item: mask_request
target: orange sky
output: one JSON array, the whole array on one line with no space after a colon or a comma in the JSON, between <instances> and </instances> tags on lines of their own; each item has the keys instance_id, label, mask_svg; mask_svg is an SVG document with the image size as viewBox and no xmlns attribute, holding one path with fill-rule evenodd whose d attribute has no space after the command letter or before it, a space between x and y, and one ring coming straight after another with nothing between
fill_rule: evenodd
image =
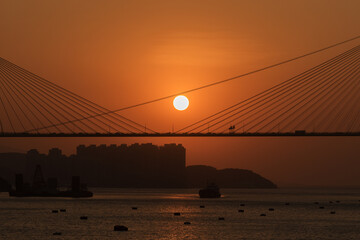
<instances>
[{"instance_id":1,"label":"orange sky","mask_svg":"<svg viewBox=\"0 0 360 240\"><path fill-rule=\"evenodd\" d=\"M116 109L189 89L237 75L351 38L359 34L360 24L360 1L305 1L301 0L279 1L198 0L194 1L142 0L128 1L110 0L106 1L84 0L50 1L44 0L32 1L0 0L0 49L1 57L110 109ZM188 164L207 164L219 167L236 167L252 169L280 184L327 185L360 185L360 177L352 170L360 167L356 159L360 159L358 148L360 144L359 138L337 139L165 139L158 140L148 139L107 139L107 143L115 143L140 141L157 143L172 142L183 143L188 150ZM356 45L357 41L276 69L189 94L190 106L188 110L180 112L172 108L172 99L122 112L125 116L159 131L171 131L173 124L176 130L250 96L307 69ZM16 149L34 147L45 149L61 144L71 152L75 148L55 140L51 143L40 140L11 141L0 139L0 145ZM73 144L81 143L86 140L73 140ZM85 141L101 143L102 139ZM326 150L329 144L332 152Z\"/></svg>"}]
</instances>

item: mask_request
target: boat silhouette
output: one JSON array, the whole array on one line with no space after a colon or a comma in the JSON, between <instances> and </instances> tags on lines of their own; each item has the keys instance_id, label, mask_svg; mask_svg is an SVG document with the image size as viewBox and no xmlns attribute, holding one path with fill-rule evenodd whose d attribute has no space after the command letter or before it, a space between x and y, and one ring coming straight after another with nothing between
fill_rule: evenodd
<instances>
[{"instance_id":1,"label":"boat silhouette","mask_svg":"<svg viewBox=\"0 0 360 240\"><path fill-rule=\"evenodd\" d=\"M207 187L199 190L199 194L200 198L220 198L221 196L221 194L218 186L214 183L209 183L211 184L207 184Z\"/></svg>"}]
</instances>

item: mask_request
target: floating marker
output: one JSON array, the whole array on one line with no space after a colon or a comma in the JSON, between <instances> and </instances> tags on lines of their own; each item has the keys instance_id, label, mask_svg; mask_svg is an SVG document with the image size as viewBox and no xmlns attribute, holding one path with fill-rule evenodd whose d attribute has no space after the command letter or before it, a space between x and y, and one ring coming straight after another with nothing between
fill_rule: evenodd
<instances>
[{"instance_id":1,"label":"floating marker","mask_svg":"<svg viewBox=\"0 0 360 240\"><path fill-rule=\"evenodd\" d=\"M176 212L175 211L174 216L180 216L181 215L180 212Z\"/></svg>"},{"instance_id":2,"label":"floating marker","mask_svg":"<svg viewBox=\"0 0 360 240\"><path fill-rule=\"evenodd\" d=\"M331 211L330 214L335 214L335 211Z\"/></svg>"},{"instance_id":3,"label":"floating marker","mask_svg":"<svg viewBox=\"0 0 360 240\"><path fill-rule=\"evenodd\" d=\"M204 205L200 205L200 208L205 208L205 206Z\"/></svg>"},{"instance_id":4,"label":"floating marker","mask_svg":"<svg viewBox=\"0 0 360 240\"><path fill-rule=\"evenodd\" d=\"M190 225L192 223L188 222L184 222L184 225Z\"/></svg>"},{"instance_id":5,"label":"floating marker","mask_svg":"<svg viewBox=\"0 0 360 240\"><path fill-rule=\"evenodd\" d=\"M61 235L61 232L54 232L53 235Z\"/></svg>"},{"instance_id":6,"label":"floating marker","mask_svg":"<svg viewBox=\"0 0 360 240\"><path fill-rule=\"evenodd\" d=\"M270 208L267 210L271 211L274 211L274 208Z\"/></svg>"},{"instance_id":7,"label":"floating marker","mask_svg":"<svg viewBox=\"0 0 360 240\"><path fill-rule=\"evenodd\" d=\"M260 216L266 216L266 214L262 213L264 214L260 214Z\"/></svg>"},{"instance_id":8,"label":"floating marker","mask_svg":"<svg viewBox=\"0 0 360 240\"><path fill-rule=\"evenodd\" d=\"M240 204L240 206L245 206L245 204Z\"/></svg>"},{"instance_id":9,"label":"floating marker","mask_svg":"<svg viewBox=\"0 0 360 240\"><path fill-rule=\"evenodd\" d=\"M137 210L139 208L135 207L132 207L132 210Z\"/></svg>"},{"instance_id":10,"label":"floating marker","mask_svg":"<svg viewBox=\"0 0 360 240\"><path fill-rule=\"evenodd\" d=\"M128 231L128 227L121 225L115 225L114 227L114 231Z\"/></svg>"},{"instance_id":11,"label":"floating marker","mask_svg":"<svg viewBox=\"0 0 360 240\"><path fill-rule=\"evenodd\" d=\"M58 210L52 210L52 213L58 213Z\"/></svg>"},{"instance_id":12,"label":"floating marker","mask_svg":"<svg viewBox=\"0 0 360 240\"><path fill-rule=\"evenodd\" d=\"M86 216L81 216L80 219L83 220L87 220L89 218Z\"/></svg>"},{"instance_id":13,"label":"floating marker","mask_svg":"<svg viewBox=\"0 0 360 240\"><path fill-rule=\"evenodd\" d=\"M218 220L225 220L225 218L223 217L219 217Z\"/></svg>"},{"instance_id":14,"label":"floating marker","mask_svg":"<svg viewBox=\"0 0 360 240\"><path fill-rule=\"evenodd\" d=\"M60 209L60 212L66 212L66 209Z\"/></svg>"}]
</instances>

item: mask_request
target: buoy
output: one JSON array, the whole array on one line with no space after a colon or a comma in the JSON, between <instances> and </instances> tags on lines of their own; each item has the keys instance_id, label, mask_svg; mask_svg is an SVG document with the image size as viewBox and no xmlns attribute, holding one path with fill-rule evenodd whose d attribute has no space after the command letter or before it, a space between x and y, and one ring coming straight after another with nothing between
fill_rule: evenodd
<instances>
[{"instance_id":1,"label":"buoy","mask_svg":"<svg viewBox=\"0 0 360 240\"><path fill-rule=\"evenodd\" d=\"M188 222L184 222L184 225L190 225L192 223Z\"/></svg>"},{"instance_id":2,"label":"buoy","mask_svg":"<svg viewBox=\"0 0 360 240\"><path fill-rule=\"evenodd\" d=\"M137 210L139 208L135 207L132 207L132 210Z\"/></svg>"},{"instance_id":3,"label":"buoy","mask_svg":"<svg viewBox=\"0 0 360 240\"><path fill-rule=\"evenodd\" d=\"M324 206L320 206L319 209L324 209Z\"/></svg>"},{"instance_id":4,"label":"buoy","mask_svg":"<svg viewBox=\"0 0 360 240\"><path fill-rule=\"evenodd\" d=\"M114 227L114 231L128 231L128 227L121 225L115 225Z\"/></svg>"},{"instance_id":5,"label":"buoy","mask_svg":"<svg viewBox=\"0 0 360 240\"><path fill-rule=\"evenodd\" d=\"M338 201L337 199L336 203L340 203L339 199Z\"/></svg>"},{"instance_id":6,"label":"buoy","mask_svg":"<svg viewBox=\"0 0 360 240\"><path fill-rule=\"evenodd\" d=\"M175 211L174 216L180 216L180 212L176 212Z\"/></svg>"},{"instance_id":7,"label":"buoy","mask_svg":"<svg viewBox=\"0 0 360 240\"><path fill-rule=\"evenodd\" d=\"M86 216L81 216L80 219L83 220L87 220L89 218Z\"/></svg>"},{"instance_id":8,"label":"buoy","mask_svg":"<svg viewBox=\"0 0 360 240\"><path fill-rule=\"evenodd\" d=\"M319 204L319 202L314 202L314 204Z\"/></svg>"},{"instance_id":9,"label":"buoy","mask_svg":"<svg viewBox=\"0 0 360 240\"><path fill-rule=\"evenodd\" d=\"M66 212L66 209L60 209L60 212Z\"/></svg>"},{"instance_id":10,"label":"buoy","mask_svg":"<svg viewBox=\"0 0 360 240\"><path fill-rule=\"evenodd\" d=\"M58 213L58 210L52 210L52 213Z\"/></svg>"},{"instance_id":11,"label":"buoy","mask_svg":"<svg viewBox=\"0 0 360 240\"><path fill-rule=\"evenodd\" d=\"M330 201L328 202L331 204L334 202Z\"/></svg>"},{"instance_id":12,"label":"buoy","mask_svg":"<svg viewBox=\"0 0 360 240\"><path fill-rule=\"evenodd\" d=\"M239 209L238 212L244 212L244 210L243 209Z\"/></svg>"},{"instance_id":13,"label":"buoy","mask_svg":"<svg viewBox=\"0 0 360 240\"><path fill-rule=\"evenodd\" d=\"M274 208L270 208L267 210L271 211L274 211Z\"/></svg>"},{"instance_id":14,"label":"buoy","mask_svg":"<svg viewBox=\"0 0 360 240\"><path fill-rule=\"evenodd\" d=\"M330 214L335 214L335 211L331 211Z\"/></svg>"},{"instance_id":15,"label":"buoy","mask_svg":"<svg viewBox=\"0 0 360 240\"><path fill-rule=\"evenodd\" d=\"M287 202L286 204L285 202L285 205L289 205L291 204Z\"/></svg>"},{"instance_id":16,"label":"buoy","mask_svg":"<svg viewBox=\"0 0 360 240\"><path fill-rule=\"evenodd\" d=\"M225 218L223 217L219 217L218 220L225 220Z\"/></svg>"},{"instance_id":17,"label":"buoy","mask_svg":"<svg viewBox=\"0 0 360 240\"><path fill-rule=\"evenodd\" d=\"M240 206L245 206L245 204L240 204Z\"/></svg>"},{"instance_id":18,"label":"buoy","mask_svg":"<svg viewBox=\"0 0 360 240\"><path fill-rule=\"evenodd\" d=\"M262 213L264 214L260 214L260 216L266 216L266 214Z\"/></svg>"},{"instance_id":19,"label":"buoy","mask_svg":"<svg viewBox=\"0 0 360 240\"><path fill-rule=\"evenodd\" d=\"M205 208L205 206L204 205L200 205L200 208Z\"/></svg>"},{"instance_id":20,"label":"buoy","mask_svg":"<svg viewBox=\"0 0 360 240\"><path fill-rule=\"evenodd\" d=\"M61 235L61 232L54 232L53 235Z\"/></svg>"}]
</instances>

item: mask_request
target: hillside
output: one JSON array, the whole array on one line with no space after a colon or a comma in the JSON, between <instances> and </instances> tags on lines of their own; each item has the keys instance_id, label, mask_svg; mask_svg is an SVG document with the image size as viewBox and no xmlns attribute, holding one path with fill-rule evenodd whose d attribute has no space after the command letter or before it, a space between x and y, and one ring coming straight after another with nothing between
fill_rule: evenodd
<instances>
[{"instance_id":1,"label":"hillside","mask_svg":"<svg viewBox=\"0 0 360 240\"><path fill-rule=\"evenodd\" d=\"M226 169L218 170L213 167L202 165L194 165L186 167L187 186L193 188L197 188L204 187L207 182L215 182L221 188L277 188L277 186L269 180L249 170L241 169Z\"/></svg>"}]
</instances>

